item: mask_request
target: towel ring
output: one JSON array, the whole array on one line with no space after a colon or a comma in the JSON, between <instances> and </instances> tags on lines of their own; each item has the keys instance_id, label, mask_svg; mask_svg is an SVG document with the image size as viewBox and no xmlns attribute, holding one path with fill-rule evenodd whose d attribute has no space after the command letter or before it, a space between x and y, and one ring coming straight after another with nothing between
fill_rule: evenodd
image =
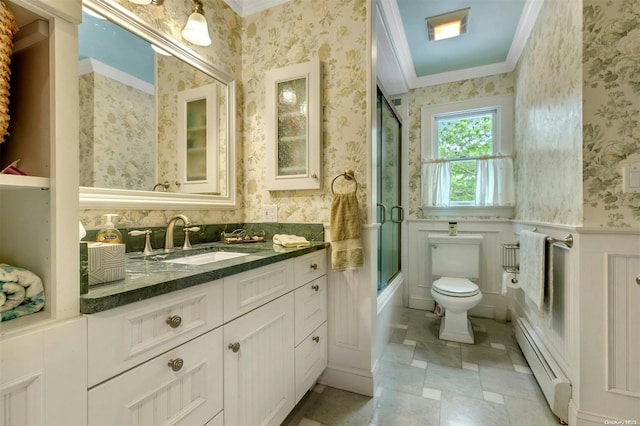
<instances>
[{"instance_id":1,"label":"towel ring","mask_svg":"<svg viewBox=\"0 0 640 426\"><path fill-rule=\"evenodd\" d=\"M347 180L353 180L355 185L355 192L357 192L358 187L358 183L356 179L355 180L354 172L351 170L347 170L344 172L339 174L332 180L331 187L331 192L334 196L335 195L334 186L335 181L340 177L342 177L346 179Z\"/></svg>"}]
</instances>

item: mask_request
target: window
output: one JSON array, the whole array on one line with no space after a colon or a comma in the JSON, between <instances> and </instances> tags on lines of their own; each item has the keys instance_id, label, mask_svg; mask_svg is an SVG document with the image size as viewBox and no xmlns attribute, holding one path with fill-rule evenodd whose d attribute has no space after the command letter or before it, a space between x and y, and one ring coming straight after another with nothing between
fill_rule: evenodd
<instances>
[{"instance_id":1,"label":"window","mask_svg":"<svg viewBox=\"0 0 640 426\"><path fill-rule=\"evenodd\" d=\"M437 152L436 159L443 159L450 160L450 204L475 205L475 197L477 177L477 158L489 156L493 154L496 108L488 111L477 111L439 115L434 117L436 124L436 136Z\"/></svg>"},{"instance_id":2,"label":"window","mask_svg":"<svg viewBox=\"0 0 640 426\"><path fill-rule=\"evenodd\" d=\"M513 108L513 99L511 95L507 95L476 100L431 106L422 108L422 208L463 207L469 206L480 207L513 206L513 168L511 156L512 146Z\"/></svg>"}]
</instances>

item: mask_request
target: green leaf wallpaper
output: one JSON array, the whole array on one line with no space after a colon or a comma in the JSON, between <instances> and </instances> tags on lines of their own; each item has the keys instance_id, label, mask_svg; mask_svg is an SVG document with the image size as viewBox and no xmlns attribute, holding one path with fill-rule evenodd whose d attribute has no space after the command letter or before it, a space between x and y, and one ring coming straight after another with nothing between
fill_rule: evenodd
<instances>
[{"instance_id":1,"label":"green leaf wallpaper","mask_svg":"<svg viewBox=\"0 0 640 426\"><path fill-rule=\"evenodd\" d=\"M584 0L584 119L583 127L584 225L589 227L618 228L640 228L640 194L623 194L622 189L622 166L640 163L640 3L636 0L614 0L608 1Z\"/></svg>"}]
</instances>

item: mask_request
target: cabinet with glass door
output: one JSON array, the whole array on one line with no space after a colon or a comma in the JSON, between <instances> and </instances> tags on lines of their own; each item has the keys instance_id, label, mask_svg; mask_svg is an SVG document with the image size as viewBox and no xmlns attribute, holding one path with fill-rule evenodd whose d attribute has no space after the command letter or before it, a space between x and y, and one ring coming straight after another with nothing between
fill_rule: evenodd
<instances>
[{"instance_id":1,"label":"cabinet with glass door","mask_svg":"<svg viewBox=\"0 0 640 426\"><path fill-rule=\"evenodd\" d=\"M178 179L180 191L188 193L219 193L218 182L218 162L216 156L218 152L217 132L218 127L217 88L215 84L211 84L182 91L178 93L178 169Z\"/></svg>"},{"instance_id":2,"label":"cabinet with glass door","mask_svg":"<svg viewBox=\"0 0 640 426\"><path fill-rule=\"evenodd\" d=\"M266 75L267 154L267 190L321 189L321 144L320 63L317 58L308 62L268 71Z\"/></svg>"}]
</instances>

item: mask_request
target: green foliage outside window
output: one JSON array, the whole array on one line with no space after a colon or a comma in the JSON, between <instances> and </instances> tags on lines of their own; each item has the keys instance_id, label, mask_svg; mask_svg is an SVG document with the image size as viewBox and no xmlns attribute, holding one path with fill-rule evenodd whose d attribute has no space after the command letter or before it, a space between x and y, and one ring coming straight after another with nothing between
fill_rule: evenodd
<instances>
[{"instance_id":1,"label":"green foliage outside window","mask_svg":"<svg viewBox=\"0 0 640 426\"><path fill-rule=\"evenodd\" d=\"M451 179L450 202L475 202L476 174L476 161L463 159L489 155L493 154L493 114L485 114L480 115L454 118L437 118L438 132L438 158L456 160L451 162Z\"/></svg>"}]
</instances>

